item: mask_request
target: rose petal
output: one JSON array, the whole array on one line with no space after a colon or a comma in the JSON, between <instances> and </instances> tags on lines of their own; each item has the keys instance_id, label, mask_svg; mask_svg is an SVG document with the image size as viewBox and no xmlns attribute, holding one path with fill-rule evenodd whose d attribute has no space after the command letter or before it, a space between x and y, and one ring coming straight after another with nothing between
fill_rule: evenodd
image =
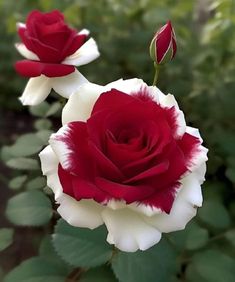
<instances>
[{"instance_id":1,"label":"rose petal","mask_svg":"<svg viewBox=\"0 0 235 282\"><path fill-rule=\"evenodd\" d=\"M154 207L136 202L127 205L125 202L125 201L116 200L112 199L107 202L107 207L114 210L127 208L142 215L148 216L152 216L156 214L162 213L162 210Z\"/></svg>"},{"instance_id":2,"label":"rose petal","mask_svg":"<svg viewBox=\"0 0 235 282\"><path fill-rule=\"evenodd\" d=\"M83 29L79 32L77 33L80 35L84 35L88 36L90 33L91 32L87 29Z\"/></svg>"},{"instance_id":3,"label":"rose petal","mask_svg":"<svg viewBox=\"0 0 235 282\"><path fill-rule=\"evenodd\" d=\"M26 24L25 23L17 22L16 25L17 30L21 29L25 29L26 28Z\"/></svg>"},{"instance_id":4,"label":"rose petal","mask_svg":"<svg viewBox=\"0 0 235 282\"><path fill-rule=\"evenodd\" d=\"M62 113L62 123L65 124L69 122L76 121L86 121L90 116L93 107L100 94L104 92L108 91L114 88L120 91L123 91L129 94L134 90L139 90L143 85L147 85L140 79L134 79L124 80L120 79L104 86L96 85L98 84L88 83L79 88L77 92L70 96L69 100L65 106Z\"/></svg>"},{"instance_id":5,"label":"rose petal","mask_svg":"<svg viewBox=\"0 0 235 282\"><path fill-rule=\"evenodd\" d=\"M185 160L187 167L189 171L193 171L198 168L204 163L208 160L207 155L208 149L206 148L200 144L200 140L199 138L195 138L195 136L185 133L182 138L178 142L179 146L183 149L183 151L185 154Z\"/></svg>"},{"instance_id":6,"label":"rose petal","mask_svg":"<svg viewBox=\"0 0 235 282\"><path fill-rule=\"evenodd\" d=\"M41 166L43 174L47 176L47 186L51 188L55 195L55 199L57 200L62 194L63 190L59 180L58 173L58 167L59 161L56 155L52 149L50 145L46 147L41 151L39 155L41 163Z\"/></svg>"},{"instance_id":7,"label":"rose petal","mask_svg":"<svg viewBox=\"0 0 235 282\"><path fill-rule=\"evenodd\" d=\"M16 43L15 46L19 53L24 57L30 60L39 61L39 59L37 55L28 49L27 48L23 43Z\"/></svg>"},{"instance_id":8,"label":"rose petal","mask_svg":"<svg viewBox=\"0 0 235 282\"><path fill-rule=\"evenodd\" d=\"M21 97L19 98L23 105L36 105L44 101L49 94L51 90L51 85L50 78L48 78L43 75L40 76L35 78L30 78L23 93Z\"/></svg>"},{"instance_id":9,"label":"rose petal","mask_svg":"<svg viewBox=\"0 0 235 282\"><path fill-rule=\"evenodd\" d=\"M198 176L193 173L181 180L182 183L182 187L177 196L172 207L170 214L163 213L152 217L145 218L146 222L152 225L162 232L166 232L166 233L170 232L184 229L186 224L195 216L197 211L197 207L200 207L202 204L202 198L201 187L197 177Z\"/></svg>"},{"instance_id":10,"label":"rose petal","mask_svg":"<svg viewBox=\"0 0 235 282\"><path fill-rule=\"evenodd\" d=\"M186 129L186 124L184 114L179 108L177 101L176 101L174 96L170 94L166 95L162 95L158 92L160 94L159 97L159 102L162 106L170 108L173 107L175 108L175 118L177 127L176 129L175 138L179 138L185 133Z\"/></svg>"},{"instance_id":11,"label":"rose petal","mask_svg":"<svg viewBox=\"0 0 235 282\"><path fill-rule=\"evenodd\" d=\"M193 127L187 126L186 128L186 132L190 134L190 135L194 135L193 136L198 138L202 143L203 141L201 137L200 133L198 129Z\"/></svg>"},{"instance_id":12,"label":"rose petal","mask_svg":"<svg viewBox=\"0 0 235 282\"><path fill-rule=\"evenodd\" d=\"M120 79L116 81L110 83L105 86L104 91L108 91L112 89L116 89L127 94L130 94L138 92L141 88L143 88L147 87L147 84L142 81L144 80L140 79L134 78L132 79L128 79L126 80Z\"/></svg>"},{"instance_id":13,"label":"rose petal","mask_svg":"<svg viewBox=\"0 0 235 282\"><path fill-rule=\"evenodd\" d=\"M63 110L62 115L62 123L65 124L74 121L83 121L85 122L90 116L93 106L103 89L103 87L95 84L90 83L86 83L79 88L77 92L71 95L68 101Z\"/></svg>"},{"instance_id":14,"label":"rose petal","mask_svg":"<svg viewBox=\"0 0 235 282\"><path fill-rule=\"evenodd\" d=\"M154 227L147 223L136 213L130 210L126 209L114 210L107 208L102 212L102 216L108 230L108 235L107 240L110 244L114 244L118 248L123 251L130 252L134 252L138 250L145 250L158 243L161 237L161 233Z\"/></svg>"},{"instance_id":15,"label":"rose petal","mask_svg":"<svg viewBox=\"0 0 235 282\"><path fill-rule=\"evenodd\" d=\"M75 71L68 75L61 77L53 78L51 79L51 83L52 87L57 93L66 98L69 98L69 96L80 88L83 84L88 82L88 81L81 73L76 70Z\"/></svg>"},{"instance_id":16,"label":"rose petal","mask_svg":"<svg viewBox=\"0 0 235 282\"><path fill-rule=\"evenodd\" d=\"M71 144L72 143L67 144L64 140L67 136L70 136L70 132L71 130L69 126L70 125L65 125L62 127L55 133L50 136L49 143L57 156L58 159L60 164L62 165L63 169L67 170L72 169L73 165L76 165L76 162L71 162L71 155L73 155L77 153L73 151L72 151L70 147L70 145L73 145L73 143Z\"/></svg>"},{"instance_id":17,"label":"rose petal","mask_svg":"<svg viewBox=\"0 0 235 282\"><path fill-rule=\"evenodd\" d=\"M73 54L67 57L62 63L63 64L78 66L87 64L92 61L99 57L100 53L99 53L97 45L94 39L92 38L91 38L86 42Z\"/></svg>"},{"instance_id":18,"label":"rose petal","mask_svg":"<svg viewBox=\"0 0 235 282\"><path fill-rule=\"evenodd\" d=\"M83 34L75 34L72 39L68 40L67 39L67 43L64 48L62 52L63 56L63 60L64 60L68 57L71 56L85 44L87 37L87 35Z\"/></svg>"},{"instance_id":19,"label":"rose petal","mask_svg":"<svg viewBox=\"0 0 235 282\"><path fill-rule=\"evenodd\" d=\"M28 77L36 77L41 75L42 74L48 77L60 77L65 76L75 71L75 68L72 66L60 64L50 64L44 63L37 61L24 60L16 62L15 67L16 71L23 76Z\"/></svg>"},{"instance_id":20,"label":"rose petal","mask_svg":"<svg viewBox=\"0 0 235 282\"><path fill-rule=\"evenodd\" d=\"M103 224L103 220L101 216L101 213L104 207L103 206L98 204L92 200L85 200L77 201L73 198L65 194L64 194L57 200L60 204L59 208L57 210L62 217L62 218L66 220L70 225L78 227L84 227L92 229L96 228L101 225Z\"/></svg>"},{"instance_id":21,"label":"rose petal","mask_svg":"<svg viewBox=\"0 0 235 282\"><path fill-rule=\"evenodd\" d=\"M191 164L190 169L192 171L194 171L203 166L203 171L206 170L205 163L208 159L207 155L208 151L208 149L201 145L199 147L198 145L197 151L193 156L191 160ZM195 137L198 138L201 143L203 142L198 129L191 127L187 126L186 128L186 132ZM203 175L200 179L204 179Z\"/></svg>"},{"instance_id":22,"label":"rose petal","mask_svg":"<svg viewBox=\"0 0 235 282\"><path fill-rule=\"evenodd\" d=\"M170 108L174 107L175 111L176 129L175 136L176 138L180 138L185 132L186 130L186 124L183 112L180 110L178 104L173 95L170 94L166 95L160 91L157 87L153 86L148 87L148 89L149 92L152 96L154 101L164 107Z\"/></svg>"}]
</instances>

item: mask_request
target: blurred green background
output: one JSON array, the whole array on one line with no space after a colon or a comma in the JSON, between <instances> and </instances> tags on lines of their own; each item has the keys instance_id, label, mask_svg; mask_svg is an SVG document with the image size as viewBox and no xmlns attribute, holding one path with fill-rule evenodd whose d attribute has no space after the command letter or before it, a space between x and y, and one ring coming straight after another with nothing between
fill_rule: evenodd
<instances>
[{"instance_id":1,"label":"blurred green background","mask_svg":"<svg viewBox=\"0 0 235 282\"><path fill-rule=\"evenodd\" d=\"M174 94L184 112L188 124L199 128L209 152L207 180L203 186L204 204L195 220L183 231L169 235L169 240L177 249L177 269L171 276L172 280L142 279L136 276L121 278L120 269L114 268L116 277L125 282L137 281L154 281L231 282L235 281L235 112L235 0L229 0L113 0L62 0L58 1L38 0L24 0L18 1L0 0L0 124L1 132L0 139L2 164L0 168L1 194L0 211L2 215L0 223L0 261L2 265L0 278L27 259L38 254L45 244L47 236L53 229L56 218L45 220L38 224L23 223L18 219L12 218L10 200L20 194L33 190L43 190L45 184L35 163L35 170L26 161L24 169L10 160L14 157L29 158L22 153L22 146L35 141L39 136L43 143L32 151L31 161L37 161L35 156L53 129L59 126L59 116L60 106L52 96L49 101L54 108L48 113L51 108L47 103L30 110L33 117L29 115L28 109L22 107L17 98L21 95L27 80L17 75L13 67L15 61L20 58L13 46L19 40L16 33L15 24L19 21L24 22L27 14L34 9L45 11L59 9L64 13L68 23L78 29L88 28L100 47L101 57L92 63L79 69L91 82L102 84L121 78L139 77L151 85L154 73L153 65L148 53L149 44L155 31L170 18L176 31L178 50L175 60L161 69L158 86L165 93ZM67 281L117 281L111 272L102 270L97 270L83 279L81 273ZM9 278L5 281L25 281L20 270L16 280ZM26 134L21 142L17 141L20 134L31 133L31 138ZM28 229L27 225L41 226ZM43 281L66 281L62 279ZM32 184L33 179L37 179L36 183ZM43 280L26 280L37 282ZM49 118L53 121L53 128Z\"/></svg>"}]
</instances>

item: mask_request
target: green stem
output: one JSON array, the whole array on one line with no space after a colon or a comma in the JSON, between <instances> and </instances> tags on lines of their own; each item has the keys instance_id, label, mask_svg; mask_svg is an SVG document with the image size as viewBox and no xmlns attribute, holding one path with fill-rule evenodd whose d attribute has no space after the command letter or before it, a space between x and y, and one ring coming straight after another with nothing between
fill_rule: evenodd
<instances>
[{"instance_id":1,"label":"green stem","mask_svg":"<svg viewBox=\"0 0 235 282\"><path fill-rule=\"evenodd\" d=\"M157 85L158 77L159 77L160 65L159 65L155 63L154 62L155 73L153 82L153 86L156 86Z\"/></svg>"}]
</instances>

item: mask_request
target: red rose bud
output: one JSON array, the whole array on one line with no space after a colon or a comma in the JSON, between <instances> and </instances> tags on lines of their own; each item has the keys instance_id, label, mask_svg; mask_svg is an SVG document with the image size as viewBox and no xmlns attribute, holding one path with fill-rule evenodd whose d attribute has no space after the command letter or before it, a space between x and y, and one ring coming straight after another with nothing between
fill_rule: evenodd
<instances>
[{"instance_id":1,"label":"red rose bud","mask_svg":"<svg viewBox=\"0 0 235 282\"><path fill-rule=\"evenodd\" d=\"M175 33L170 21L169 20L166 24L157 31L150 45L150 55L153 60L159 65L161 65L170 61L174 58L175 55L177 50L176 39Z\"/></svg>"}]
</instances>

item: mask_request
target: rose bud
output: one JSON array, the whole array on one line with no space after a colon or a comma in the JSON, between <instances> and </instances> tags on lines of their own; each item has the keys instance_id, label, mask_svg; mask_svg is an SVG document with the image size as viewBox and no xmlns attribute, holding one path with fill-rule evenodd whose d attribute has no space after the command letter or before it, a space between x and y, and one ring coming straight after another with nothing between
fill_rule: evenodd
<instances>
[{"instance_id":1,"label":"rose bud","mask_svg":"<svg viewBox=\"0 0 235 282\"><path fill-rule=\"evenodd\" d=\"M202 146L202 140L198 130L186 125L184 116L173 96L169 94L165 95L156 87L149 87L141 79L117 80L104 87L89 83L82 85L77 92L72 94L64 108L62 115L63 126L56 133L51 135L48 146L40 153L43 174L47 176L47 185L52 188L55 195L55 199L59 205L58 212L70 225L93 229L105 223L108 230L107 241L123 251L130 252L147 249L159 242L162 233L184 229L186 224L196 215L197 210L202 204L201 184L203 183L206 169L207 149Z\"/></svg>"},{"instance_id":2,"label":"rose bud","mask_svg":"<svg viewBox=\"0 0 235 282\"><path fill-rule=\"evenodd\" d=\"M84 29L79 32L71 28L65 23L63 14L56 10L48 13L42 13L39 11L33 11L27 16L26 24L21 23L17 23L18 33L23 43L17 43L16 47L20 54L26 58L26 60L18 61L15 65L16 71L23 76L31 78L30 79L20 99L24 105L36 105L43 101L48 95L52 88L62 96L66 98L73 92L83 83L88 81L74 67L89 63L99 56L99 52L95 41L91 37L88 41L89 30Z\"/></svg>"},{"instance_id":3,"label":"rose bud","mask_svg":"<svg viewBox=\"0 0 235 282\"><path fill-rule=\"evenodd\" d=\"M175 33L170 21L169 21L162 27L161 27L159 31L157 31L154 37L151 42L150 47L150 55L154 62L159 65L165 64L173 59L175 55L177 50L176 39Z\"/></svg>"}]
</instances>

